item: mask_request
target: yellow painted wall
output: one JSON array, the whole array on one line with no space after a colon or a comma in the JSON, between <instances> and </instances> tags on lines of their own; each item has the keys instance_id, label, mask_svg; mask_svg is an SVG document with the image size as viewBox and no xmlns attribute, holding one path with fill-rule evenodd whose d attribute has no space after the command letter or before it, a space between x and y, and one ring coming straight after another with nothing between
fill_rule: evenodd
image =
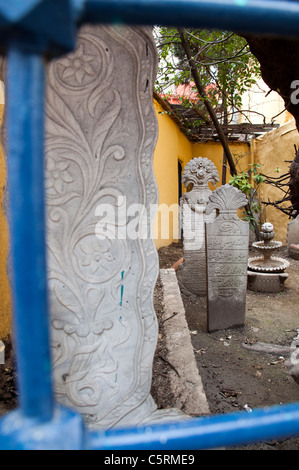
<instances>
[{"instance_id":1,"label":"yellow painted wall","mask_svg":"<svg viewBox=\"0 0 299 470\"><path fill-rule=\"evenodd\" d=\"M178 128L171 118L166 114L158 103L154 102L159 128L159 134L154 156L154 169L159 191L159 198L160 210L155 220L154 229L156 247L167 246L173 241L177 241L179 236L178 223L179 216L178 211L179 194L178 189L178 161L180 161L183 169L190 159L201 156L211 159L217 167L221 182L223 151L221 144L212 142L192 144ZM281 168L281 172L287 172L289 164L284 161L294 159L294 144L299 145L299 135L293 119L278 129L266 134L262 137L251 141L251 146L245 143L238 143L230 144L230 148L234 158L238 161L238 172L247 169L252 162L261 163L263 172L269 175L278 176L274 171L276 167ZM5 339L10 332L11 322L11 301L10 290L6 272L6 267L8 247L8 232L7 223L2 210L3 192L6 181L6 170L4 152L0 148L0 297L1 301L0 310L0 339ZM268 208L266 212L266 219L274 224L276 234L275 239L286 243L286 237L288 218L276 209ZM281 194L269 185L262 187L260 194L261 199L275 200L280 198ZM165 232L165 220L161 224L161 217L168 217L166 227L169 222L169 234L167 228ZM3 108L2 100L0 95L0 119L2 118ZM170 208L170 213L163 212L163 208ZM227 183L229 180L229 171L227 171Z\"/></svg>"},{"instance_id":2,"label":"yellow painted wall","mask_svg":"<svg viewBox=\"0 0 299 470\"><path fill-rule=\"evenodd\" d=\"M163 110L158 103L154 102L159 128L159 135L154 156L154 169L159 191L159 197L160 209L157 215L154 228L155 240L157 248L170 244L173 240L177 241L179 236L179 228L178 223L179 219L178 204L179 200L178 181L178 161L180 160L183 168L192 157L192 146L188 139L184 136L169 116L163 112ZM6 265L8 245L8 231L5 217L0 207L0 315L0 339L5 339L10 332L11 318L11 303L10 290L6 272ZM3 194L3 190L6 179L6 171L4 155L2 149L0 152L0 204L2 208ZM168 231L166 222L161 223L161 217L167 217L170 226ZM1 117L4 105L0 103ZM170 207L170 216L167 212ZM0 102L1 100L1 87L0 89ZM161 236L167 237L161 240Z\"/></svg>"},{"instance_id":3,"label":"yellow painted wall","mask_svg":"<svg viewBox=\"0 0 299 470\"><path fill-rule=\"evenodd\" d=\"M216 187L221 186L222 172L223 150L221 142L191 143L181 132L169 116L165 114L159 104L155 103L156 110L159 126L159 136L154 158L154 169L159 191L159 203L164 207L169 207L178 202L178 184L177 161L181 161L183 169L189 160L196 157L205 157L211 160L216 166L219 174L220 180ZM287 172L290 164L285 160L292 161L295 155L294 150L294 143L299 147L299 135L293 118L280 127L256 139L251 140L250 144L242 142L229 143L232 155L235 159L238 172L246 170L254 163L262 164L261 171L267 175L276 177ZM271 206L263 207L262 220L273 223L275 231L275 239L286 243L288 217L278 210ZM168 214L160 210L160 216L156 217L155 228L155 239L157 248L167 245L177 240L174 234L178 232L176 225L173 233L171 224L168 238L161 239L161 228L168 225ZM283 193L271 185L261 185L259 192L259 201L275 201L281 199ZM227 171L227 182L229 182L230 176L229 168ZM178 214L174 213L174 219L178 222ZM276 167L280 167L280 173L275 172ZM210 189L216 189L210 183ZM161 215L164 219L162 224ZM157 226L159 221L159 230Z\"/></svg>"},{"instance_id":4,"label":"yellow painted wall","mask_svg":"<svg viewBox=\"0 0 299 470\"><path fill-rule=\"evenodd\" d=\"M154 100L155 109L158 122L159 130L158 140L154 154L154 170L159 192L159 210L155 220L154 229L154 234L156 246L158 248L169 245L173 241L177 241L179 236L179 229L178 225L179 215L178 207L179 199L178 176L178 161L180 161L183 168L192 157L192 144L179 129L171 118L166 114L161 106ZM170 207L170 217L166 213Z\"/></svg>"},{"instance_id":5,"label":"yellow painted wall","mask_svg":"<svg viewBox=\"0 0 299 470\"><path fill-rule=\"evenodd\" d=\"M252 141L252 151L255 161L262 165L261 170L265 175L276 177L288 172L290 164L285 161L292 161L295 156L294 143L299 147L299 134L296 128L294 118L280 127L268 133L263 136ZM285 245L287 234L287 225L289 221L288 216L272 206L267 206L265 210L264 221L271 222L274 226L275 236L275 240L280 241ZM261 185L259 192L259 197L261 201L275 201L279 200L283 197L283 193L276 188L270 185ZM280 173L275 172L275 168L280 168Z\"/></svg>"},{"instance_id":6,"label":"yellow painted wall","mask_svg":"<svg viewBox=\"0 0 299 470\"><path fill-rule=\"evenodd\" d=\"M6 272L6 268L8 248L8 229L6 220L2 208L4 189L6 182L6 168L4 154L0 145L0 300L1 298L0 307L0 339L6 339L10 333L11 325L11 301L10 288ZM3 115L4 104L0 104L0 126Z\"/></svg>"},{"instance_id":7,"label":"yellow painted wall","mask_svg":"<svg viewBox=\"0 0 299 470\"><path fill-rule=\"evenodd\" d=\"M177 241L179 236L179 229L178 225L179 215L178 201L179 203L178 184L178 161L180 161L183 171L185 166L192 158L199 157L205 157L210 159L216 166L219 173L220 181L216 187L221 186L223 151L222 146L219 142L199 143L191 143L183 133L179 129L171 118L155 100L154 102L155 110L158 121L159 131L157 144L154 155L154 170L159 192L159 210L155 220L154 229L154 236L157 249L163 246L167 246L173 241ZM251 161L251 152L250 147L247 143L237 142L230 145L230 149L234 158L238 160L238 172L248 168ZM230 175L229 170L227 170L227 182L229 181ZM215 189L214 185L210 185L211 190ZM182 187L183 192L186 188Z\"/></svg>"},{"instance_id":8,"label":"yellow painted wall","mask_svg":"<svg viewBox=\"0 0 299 470\"><path fill-rule=\"evenodd\" d=\"M211 160L215 165L218 171L220 181L217 187L221 185L222 174L223 152L223 148L220 142L208 142L204 143L199 143L193 144L192 149L193 154L191 158L200 157L205 157ZM252 158L251 151L250 147L248 143L240 142L233 143L229 143L229 147L236 164L237 171L240 172L249 168L249 166L252 162ZM230 175L229 168L227 168L226 176L226 182L229 183ZM211 189L214 189L214 186L211 186Z\"/></svg>"},{"instance_id":9,"label":"yellow painted wall","mask_svg":"<svg viewBox=\"0 0 299 470\"><path fill-rule=\"evenodd\" d=\"M261 164L261 170L265 175L276 177L288 172L290 163L295 157L294 144L299 147L299 134L296 128L294 119L289 119L286 123L256 139L251 140L250 147L247 143L237 142L230 145L230 149L234 158L237 159L237 171L240 172L249 168L251 163L257 163ZM263 207L263 221L269 221L274 225L275 235L275 240L278 240L285 244L287 235L287 225L290 219L279 210L271 206ZM206 157L213 161L217 168L221 179L223 152L221 144L217 143L207 143L193 144L193 157L201 156ZM260 201L275 201L279 200L283 197L283 193L276 188L270 185L261 185L259 191L259 197ZM275 172L275 168L280 168L280 173ZM229 172L227 172L227 182L229 182Z\"/></svg>"}]
</instances>

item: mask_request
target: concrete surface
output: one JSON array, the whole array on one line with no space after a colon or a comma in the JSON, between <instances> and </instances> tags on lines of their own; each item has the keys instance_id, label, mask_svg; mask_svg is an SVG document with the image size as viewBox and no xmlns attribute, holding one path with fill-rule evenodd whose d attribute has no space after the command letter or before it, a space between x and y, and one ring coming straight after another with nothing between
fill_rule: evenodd
<instances>
[{"instance_id":1,"label":"concrete surface","mask_svg":"<svg viewBox=\"0 0 299 470\"><path fill-rule=\"evenodd\" d=\"M182 301L175 271L174 269L161 269L160 274L163 290L163 300L164 308L163 319L164 333L166 337L166 344L168 351L167 358L175 369L171 373L171 385L172 391L177 398L177 407L182 408L184 412L191 416L205 415L210 413L208 402L204 391L202 381L196 363L189 329L186 321L184 305Z\"/></svg>"}]
</instances>

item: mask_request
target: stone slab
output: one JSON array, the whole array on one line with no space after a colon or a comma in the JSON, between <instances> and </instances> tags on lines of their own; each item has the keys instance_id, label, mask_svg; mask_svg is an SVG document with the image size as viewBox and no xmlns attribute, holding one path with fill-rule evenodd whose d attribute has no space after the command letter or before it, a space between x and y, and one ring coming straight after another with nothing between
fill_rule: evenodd
<instances>
[{"instance_id":1,"label":"stone slab","mask_svg":"<svg viewBox=\"0 0 299 470\"><path fill-rule=\"evenodd\" d=\"M290 248L292 244L296 244L295 245L299 244L299 216L298 216L287 224L287 245L288 253L290 253Z\"/></svg>"},{"instance_id":2,"label":"stone slab","mask_svg":"<svg viewBox=\"0 0 299 470\"><path fill-rule=\"evenodd\" d=\"M190 334L185 315L185 311L175 271L174 269L160 269L160 278L163 286L164 308L163 320L168 354L167 358L177 371L178 375L174 371L170 373L171 381L171 387L174 394L178 398L176 407L181 408L184 404L184 411L191 416L196 416L205 415L210 413L208 402L204 390L201 378L199 374L195 358ZM176 315L173 315L175 311Z\"/></svg>"},{"instance_id":3,"label":"stone slab","mask_svg":"<svg viewBox=\"0 0 299 470\"><path fill-rule=\"evenodd\" d=\"M248 289L252 291L267 293L275 293L280 292L284 289L284 284L288 277L288 273L259 273L248 271Z\"/></svg>"},{"instance_id":4,"label":"stone slab","mask_svg":"<svg viewBox=\"0 0 299 470\"><path fill-rule=\"evenodd\" d=\"M0 339L0 365L6 364L5 363L5 344Z\"/></svg>"},{"instance_id":5,"label":"stone slab","mask_svg":"<svg viewBox=\"0 0 299 470\"><path fill-rule=\"evenodd\" d=\"M79 30L76 51L51 62L47 73L46 130L46 164L48 272L51 315L55 390L57 401L81 414L90 429L107 429L111 427L132 425L157 418L157 407L150 394L153 358L158 335L158 327L153 304L153 292L158 273L158 259L153 239L149 236L154 216L148 209L157 203L157 187L153 170L153 155L158 129L152 97L157 65L157 53L150 28L118 27L85 25ZM140 227L148 229L147 236L141 236Z\"/></svg>"},{"instance_id":6,"label":"stone slab","mask_svg":"<svg viewBox=\"0 0 299 470\"><path fill-rule=\"evenodd\" d=\"M289 252L289 256L294 259L299 260L299 244L291 244L288 249Z\"/></svg>"},{"instance_id":7,"label":"stone slab","mask_svg":"<svg viewBox=\"0 0 299 470\"><path fill-rule=\"evenodd\" d=\"M229 185L224 185L212 193L207 204L207 212L217 208L219 213L214 221L206 224L207 270L207 280L208 300L207 304L208 324L208 332L244 325L245 318L246 302L249 227L248 223L239 219L235 210L246 205L246 198L240 191Z\"/></svg>"},{"instance_id":8,"label":"stone slab","mask_svg":"<svg viewBox=\"0 0 299 470\"><path fill-rule=\"evenodd\" d=\"M205 234L205 223L214 220L216 213L214 210L208 216L205 210L207 201L211 193L208 183L210 182L215 185L219 180L219 176L215 165L208 158L197 157L188 162L184 170L182 180L187 188L193 184L191 191L185 193L181 200L181 207L183 234L184 262L180 269L180 274L183 286L186 291L197 296L206 296L206 257Z\"/></svg>"}]
</instances>

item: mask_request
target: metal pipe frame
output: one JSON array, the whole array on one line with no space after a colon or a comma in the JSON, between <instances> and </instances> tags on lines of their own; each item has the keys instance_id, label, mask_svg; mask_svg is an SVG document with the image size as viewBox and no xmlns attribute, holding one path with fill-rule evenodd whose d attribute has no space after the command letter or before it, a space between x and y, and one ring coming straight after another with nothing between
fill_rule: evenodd
<instances>
[{"instance_id":1,"label":"metal pipe frame","mask_svg":"<svg viewBox=\"0 0 299 470\"><path fill-rule=\"evenodd\" d=\"M194 449L203 450L234 446L274 439L287 438L298 436L299 428L299 404L284 405L255 410L251 413L239 412L192 419L188 421L172 424L164 424L120 430L110 430L104 433L90 433L87 443L88 448L93 450L102 449L109 451L114 450L174 450L179 449L190 450Z\"/></svg>"},{"instance_id":2,"label":"metal pipe frame","mask_svg":"<svg viewBox=\"0 0 299 470\"><path fill-rule=\"evenodd\" d=\"M122 24L149 25L182 26L228 30L246 33L257 33L265 35L280 35L286 37L298 37L299 3L293 1L269 0L80 0L75 0L77 5L81 7L81 22L112 23Z\"/></svg>"},{"instance_id":3,"label":"metal pipe frame","mask_svg":"<svg viewBox=\"0 0 299 470\"><path fill-rule=\"evenodd\" d=\"M7 74L7 127L8 157L7 161L8 187L8 219L10 231L12 290L13 288L13 301L16 354L18 366L18 378L20 394L20 405L26 417L37 417L42 421L48 421L53 415L53 398L51 378L51 366L49 342L46 256L45 247L44 162L44 64L42 55L22 50L19 43L12 43L8 51L7 58L8 67Z\"/></svg>"}]
</instances>

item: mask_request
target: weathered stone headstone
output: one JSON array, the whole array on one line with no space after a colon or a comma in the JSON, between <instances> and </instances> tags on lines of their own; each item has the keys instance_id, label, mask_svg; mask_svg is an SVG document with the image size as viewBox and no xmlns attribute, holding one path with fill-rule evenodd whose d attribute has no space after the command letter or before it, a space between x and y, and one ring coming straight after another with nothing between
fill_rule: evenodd
<instances>
[{"instance_id":1,"label":"weathered stone headstone","mask_svg":"<svg viewBox=\"0 0 299 470\"><path fill-rule=\"evenodd\" d=\"M4 343L0 340L0 365L6 364L5 363L5 347Z\"/></svg>"},{"instance_id":2,"label":"weathered stone headstone","mask_svg":"<svg viewBox=\"0 0 299 470\"><path fill-rule=\"evenodd\" d=\"M87 25L80 30L76 52L51 62L48 70L47 109L46 169L49 287L51 311L54 370L56 395L59 402L80 412L89 426L97 429L156 421L162 417L150 395L153 357L158 336L157 322L153 304L153 294L158 272L158 258L150 231L154 215L148 208L157 203L157 191L152 162L157 136L157 124L152 101L152 95L157 63L157 56L150 29L124 27L116 29ZM147 228L148 234L140 233L141 228Z\"/></svg>"},{"instance_id":3,"label":"weathered stone headstone","mask_svg":"<svg viewBox=\"0 0 299 470\"><path fill-rule=\"evenodd\" d=\"M299 216L298 216L287 224L287 243L288 255L289 253L291 257L292 255L292 250L290 249L291 245L298 245L299 243Z\"/></svg>"},{"instance_id":4,"label":"weathered stone headstone","mask_svg":"<svg viewBox=\"0 0 299 470\"><path fill-rule=\"evenodd\" d=\"M299 258L299 244L291 244L288 249L289 256L294 259L298 260Z\"/></svg>"},{"instance_id":5,"label":"weathered stone headstone","mask_svg":"<svg viewBox=\"0 0 299 470\"><path fill-rule=\"evenodd\" d=\"M210 196L206 208L207 215L217 209L218 215L214 221L206 224L207 268L207 278L208 300L207 304L208 322L208 330L213 331L243 325L245 320L247 277L249 222L241 221L237 215L237 209L244 207L246 203L246 198L243 193L233 186L227 184L214 191Z\"/></svg>"},{"instance_id":6,"label":"weathered stone headstone","mask_svg":"<svg viewBox=\"0 0 299 470\"><path fill-rule=\"evenodd\" d=\"M182 180L186 188L191 184L193 185L192 190L184 194L181 200L181 209L183 233L184 261L179 271L181 282L187 291L198 296L206 296L206 258L205 235L205 223L214 220L217 211L212 211L208 216L206 213L206 203L209 197L212 192L209 188L209 181L215 185L219 180L218 172L213 162L206 158L199 157L191 160L185 167Z\"/></svg>"}]
</instances>

